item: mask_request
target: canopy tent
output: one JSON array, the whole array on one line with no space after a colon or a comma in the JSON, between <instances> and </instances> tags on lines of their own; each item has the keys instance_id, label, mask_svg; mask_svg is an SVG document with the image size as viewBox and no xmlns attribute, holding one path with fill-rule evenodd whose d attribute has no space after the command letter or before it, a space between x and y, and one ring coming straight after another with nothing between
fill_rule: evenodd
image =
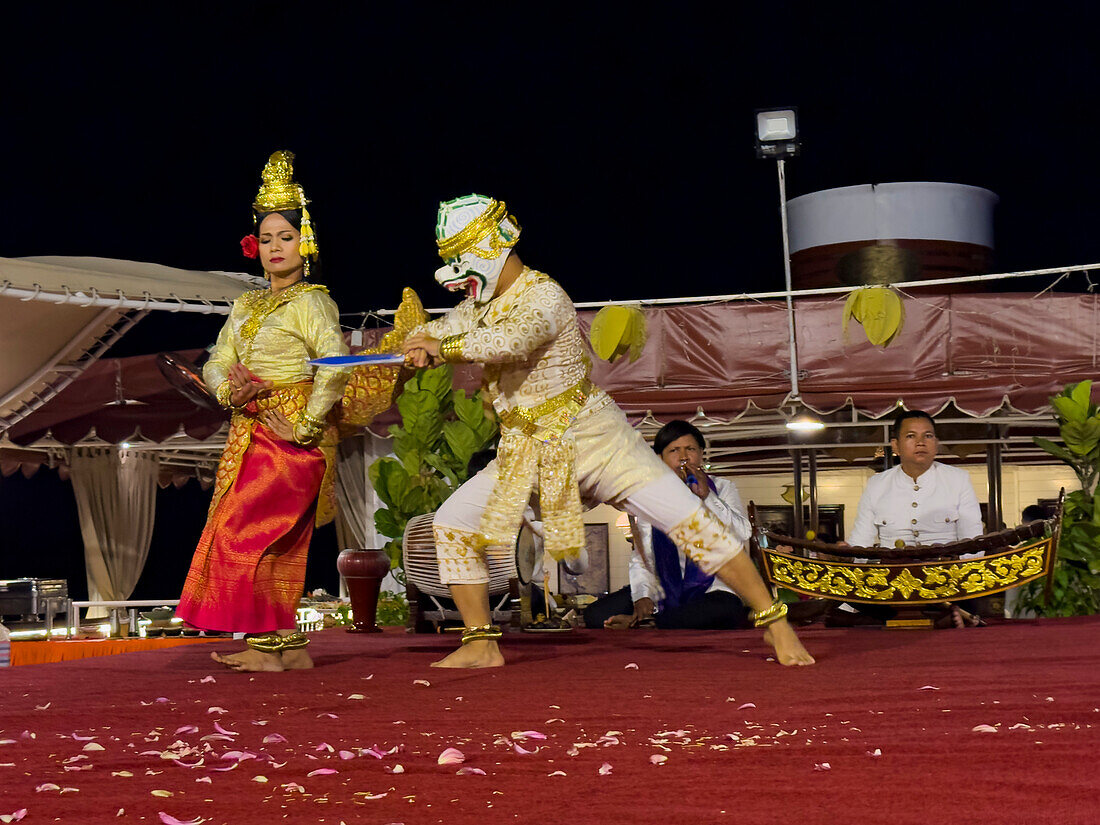
<instances>
[{"instance_id":1,"label":"canopy tent","mask_svg":"<svg viewBox=\"0 0 1100 825\"><path fill-rule=\"evenodd\" d=\"M1049 432L1053 424L1047 399L1066 384L1096 376L1100 345L1100 298L1091 294L983 294L908 297L905 326L888 348L872 347L857 324L841 332L842 299L804 297L795 301L801 396L791 397L784 303L775 301L647 308L648 342L638 361L594 362L593 376L647 434L670 418L694 418L708 434L714 458L734 465L771 457L782 461L791 443L784 422L802 405L823 415L832 424L820 444L869 452L889 440L879 420L902 404L938 413L949 426L970 423L980 428L957 432L957 441L1013 443L1006 427L1017 427L1017 451L1028 455L1032 430ZM214 464L220 445L221 416L202 410L176 393L158 372L151 356L100 362L53 402L10 429L10 440L23 447L144 440L172 464L172 452L187 459L180 464ZM480 371L461 367L456 383L471 390L480 385ZM378 434L396 420L392 410L372 425ZM585 330L595 313L579 313ZM367 330L368 345L382 330Z\"/></svg>"},{"instance_id":2,"label":"canopy tent","mask_svg":"<svg viewBox=\"0 0 1100 825\"><path fill-rule=\"evenodd\" d=\"M39 257L0 260L0 351L5 355L0 364L0 432L6 431L45 404L93 364L116 341L151 309L225 314L234 298L256 284L250 275L181 270L156 264L97 258Z\"/></svg>"}]
</instances>

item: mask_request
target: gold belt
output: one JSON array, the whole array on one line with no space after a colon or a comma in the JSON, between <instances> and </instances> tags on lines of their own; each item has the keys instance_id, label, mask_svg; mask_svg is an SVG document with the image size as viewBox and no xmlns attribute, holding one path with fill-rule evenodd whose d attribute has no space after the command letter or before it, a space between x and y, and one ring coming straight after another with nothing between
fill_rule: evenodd
<instances>
[{"instance_id":1,"label":"gold belt","mask_svg":"<svg viewBox=\"0 0 1100 825\"><path fill-rule=\"evenodd\" d=\"M507 411L501 415L501 421L507 427L520 430L524 435L535 436L541 428L556 437L560 437L571 424L594 389L591 379L587 376L574 386L533 407L516 407ZM555 418L547 423L540 420L556 414Z\"/></svg>"}]
</instances>

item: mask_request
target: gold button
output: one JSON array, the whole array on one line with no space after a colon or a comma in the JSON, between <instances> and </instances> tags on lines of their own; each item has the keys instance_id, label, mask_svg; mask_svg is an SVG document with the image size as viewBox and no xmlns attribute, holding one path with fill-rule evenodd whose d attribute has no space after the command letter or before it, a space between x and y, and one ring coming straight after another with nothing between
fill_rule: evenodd
<instances>
[{"instance_id":1,"label":"gold button","mask_svg":"<svg viewBox=\"0 0 1100 825\"><path fill-rule=\"evenodd\" d=\"M895 548L900 549L905 547L905 543L903 539L899 539L895 541Z\"/></svg>"},{"instance_id":2,"label":"gold button","mask_svg":"<svg viewBox=\"0 0 1100 825\"><path fill-rule=\"evenodd\" d=\"M917 524L917 519L912 519L911 522L913 524Z\"/></svg>"},{"instance_id":3,"label":"gold button","mask_svg":"<svg viewBox=\"0 0 1100 825\"><path fill-rule=\"evenodd\" d=\"M945 523L950 523L950 518L948 517L949 518L945 518Z\"/></svg>"},{"instance_id":4,"label":"gold button","mask_svg":"<svg viewBox=\"0 0 1100 825\"><path fill-rule=\"evenodd\" d=\"M916 501L912 502L912 507L914 507L914 508L918 506L918 502L914 502Z\"/></svg>"},{"instance_id":5,"label":"gold button","mask_svg":"<svg viewBox=\"0 0 1100 825\"><path fill-rule=\"evenodd\" d=\"M919 485L914 484L914 488L913 486L914 491L919 491L920 488Z\"/></svg>"},{"instance_id":6,"label":"gold button","mask_svg":"<svg viewBox=\"0 0 1100 825\"><path fill-rule=\"evenodd\" d=\"M913 533L914 537L918 537L919 535L919 531L914 530Z\"/></svg>"}]
</instances>

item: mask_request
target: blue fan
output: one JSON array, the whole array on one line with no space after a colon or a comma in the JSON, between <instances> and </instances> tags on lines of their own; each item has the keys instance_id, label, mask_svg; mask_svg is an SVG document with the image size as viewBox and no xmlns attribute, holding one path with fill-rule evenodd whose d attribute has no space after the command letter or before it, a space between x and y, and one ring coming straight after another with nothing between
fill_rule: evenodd
<instances>
[{"instance_id":1,"label":"blue fan","mask_svg":"<svg viewBox=\"0 0 1100 825\"><path fill-rule=\"evenodd\" d=\"M405 363L404 355L397 354L363 354L361 355L333 356L310 360L308 364L324 367L353 367L361 365L401 365Z\"/></svg>"}]
</instances>

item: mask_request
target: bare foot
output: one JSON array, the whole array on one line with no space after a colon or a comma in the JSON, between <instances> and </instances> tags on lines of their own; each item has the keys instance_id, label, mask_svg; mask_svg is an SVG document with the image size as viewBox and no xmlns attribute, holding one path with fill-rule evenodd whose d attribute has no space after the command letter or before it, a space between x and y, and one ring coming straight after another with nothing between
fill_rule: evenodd
<instances>
[{"instance_id":1,"label":"bare foot","mask_svg":"<svg viewBox=\"0 0 1100 825\"><path fill-rule=\"evenodd\" d=\"M783 618L765 627L764 640L774 647L778 662L785 666L802 666L815 664L815 660L802 644L790 624Z\"/></svg>"},{"instance_id":2,"label":"bare foot","mask_svg":"<svg viewBox=\"0 0 1100 825\"><path fill-rule=\"evenodd\" d=\"M482 668L503 666L504 659L495 640L480 640L461 646L443 659L432 663L431 667L448 668Z\"/></svg>"},{"instance_id":3,"label":"bare foot","mask_svg":"<svg viewBox=\"0 0 1100 825\"><path fill-rule=\"evenodd\" d=\"M947 613L943 619L936 623L936 627L958 628L977 627L982 625L982 621L980 616L971 613L953 604L950 604Z\"/></svg>"},{"instance_id":4,"label":"bare foot","mask_svg":"<svg viewBox=\"0 0 1100 825\"><path fill-rule=\"evenodd\" d=\"M260 651L251 648L247 649L238 653L227 655L222 655L215 652L211 653L212 659L232 670L247 672L272 671L282 671L284 667L279 654Z\"/></svg>"},{"instance_id":5,"label":"bare foot","mask_svg":"<svg viewBox=\"0 0 1100 825\"><path fill-rule=\"evenodd\" d=\"M284 670L305 669L309 669L313 667L313 662L305 647L293 650L284 650L282 653L282 666Z\"/></svg>"}]
</instances>

